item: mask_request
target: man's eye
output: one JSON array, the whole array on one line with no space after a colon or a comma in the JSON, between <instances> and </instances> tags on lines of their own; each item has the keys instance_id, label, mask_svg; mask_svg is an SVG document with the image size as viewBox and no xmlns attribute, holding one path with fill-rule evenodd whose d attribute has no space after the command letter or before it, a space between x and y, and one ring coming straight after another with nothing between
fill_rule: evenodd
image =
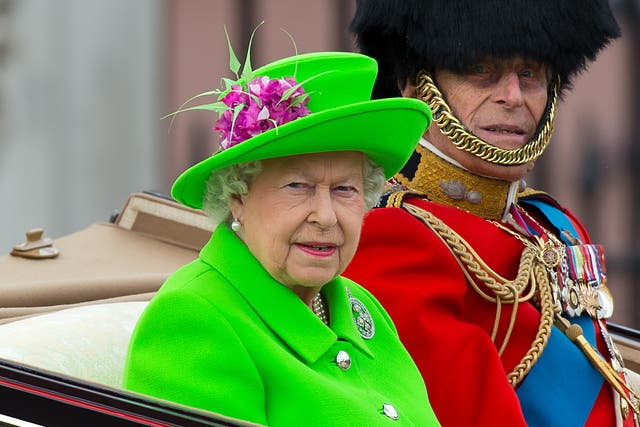
<instances>
[{"instance_id":1,"label":"man's eye","mask_svg":"<svg viewBox=\"0 0 640 427\"><path fill-rule=\"evenodd\" d=\"M474 73L479 74L483 74L487 72L487 68L485 65L481 64L476 64L471 67L471 71Z\"/></svg>"}]
</instances>

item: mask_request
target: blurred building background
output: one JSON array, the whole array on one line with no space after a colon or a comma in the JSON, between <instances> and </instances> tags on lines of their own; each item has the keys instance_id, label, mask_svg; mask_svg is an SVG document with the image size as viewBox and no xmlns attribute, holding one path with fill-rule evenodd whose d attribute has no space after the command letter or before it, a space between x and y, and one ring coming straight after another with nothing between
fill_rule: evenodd
<instances>
[{"instance_id":1,"label":"blurred building background","mask_svg":"<svg viewBox=\"0 0 640 427\"><path fill-rule=\"evenodd\" d=\"M251 31L264 20L255 37L251 55L254 68L273 60L299 52L356 49L347 27L354 9L354 0L0 0L0 256L8 253L13 245L23 242L26 230L42 226L53 239L109 218L113 210L121 206L131 191L152 190L168 193L173 180L185 168L216 150L211 114L195 112L177 117L169 133L169 120L159 120L192 95L219 86L220 76L231 77L223 25L228 29L236 54L243 60ZM612 44L579 79L560 107L554 140L528 182L553 194L586 223L594 240L606 247L610 287L618 303L613 321L640 328L640 223L636 218L640 205L640 0L611 0L623 30L623 37Z\"/></svg>"}]
</instances>

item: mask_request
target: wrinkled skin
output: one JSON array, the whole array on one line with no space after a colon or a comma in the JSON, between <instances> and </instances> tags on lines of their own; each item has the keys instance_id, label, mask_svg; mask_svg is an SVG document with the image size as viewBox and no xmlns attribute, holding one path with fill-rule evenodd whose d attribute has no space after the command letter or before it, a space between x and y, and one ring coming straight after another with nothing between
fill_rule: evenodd
<instances>
[{"instance_id":1,"label":"wrinkled skin","mask_svg":"<svg viewBox=\"0 0 640 427\"><path fill-rule=\"evenodd\" d=\"M433 76L436 83L456 116L468 131L494 146L506 149L514 149L522 147L534 137L537 126L542 118L547 101L548 73L544 65L536 62L516 58L509 60L488 60L473 67L465 73L456 73L445 70L436 70ZM534 165L533 161L521 165L511 166L496 165L456 148L436 125L429 127L424 137L441 151L458 162L467 169L477 174L508 181L516 181L532 169ZM408 83L403 90L403 97L416 97L415 85Z\"/></svg>"},{"instance_id":2,"label":"wrinkled skin","mask_svg":"<svg viewBox=\"0 0 640 427\"><path fill-rule=\"evenodd\" d=\"M342 273L352 258L358 245L362 223L365 214L363 169L364 155L359 152L328 152L262 160L262 170L250 187L247 195L234 197L231 203L231 214L242 224L238 234L253 254L275 280L289 287L309 305L323 285Z\"/></svg>"}]
</instances>

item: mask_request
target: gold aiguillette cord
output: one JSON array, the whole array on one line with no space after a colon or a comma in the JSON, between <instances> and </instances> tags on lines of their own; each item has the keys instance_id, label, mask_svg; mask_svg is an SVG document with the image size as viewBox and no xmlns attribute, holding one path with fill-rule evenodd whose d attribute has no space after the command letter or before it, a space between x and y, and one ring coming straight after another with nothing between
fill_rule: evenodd
<instances>
[{"instance_id":1,"label":"gold aiguillette cord","mask_svg":"<svg viewBox=\"0 0 640 427\"><path fill-rule=\"evenodd\" d=\"M624 380L616 370L606 362L587 340L583 334L582 328L576 324L572 324L566 319L559 315L556 315L554 323L585 355L590 362L603 376L611 385L622 398L626 401L636 414L640 416L640 405L632 401L627 394L627 392L633 396L636 401L640 401L640 396L626 384Z\"/></svg>"}]
</instances>

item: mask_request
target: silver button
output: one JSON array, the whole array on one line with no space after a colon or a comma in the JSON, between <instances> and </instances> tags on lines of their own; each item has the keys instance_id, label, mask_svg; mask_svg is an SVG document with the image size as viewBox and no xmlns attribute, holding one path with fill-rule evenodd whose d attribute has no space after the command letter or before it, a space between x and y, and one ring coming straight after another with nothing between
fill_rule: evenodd
<instances>
[{"instance_id":1,"label":"silver button","mask_svg":"<svg viewBox=\"0 0 640 427\"><path fill-rule=\"evenodd\" d=\"M343 370L347 370L351 367L351 362L350 357L347 352L346 352L342 350L337 353L336 358L336 362L339 367Z\"/></svg>"},{"instance_id":2,"label":"silver button","mask_svg":"<svg viewBox=\"0 0 640 427\"><path fill-rule=\"evenodd\" d=\"M399 416L397 411L396 410L393 405L385 403L384 405L383 403L383 413L390 418L394 420L397 420Z\"/></svg>"}]
</instances>

